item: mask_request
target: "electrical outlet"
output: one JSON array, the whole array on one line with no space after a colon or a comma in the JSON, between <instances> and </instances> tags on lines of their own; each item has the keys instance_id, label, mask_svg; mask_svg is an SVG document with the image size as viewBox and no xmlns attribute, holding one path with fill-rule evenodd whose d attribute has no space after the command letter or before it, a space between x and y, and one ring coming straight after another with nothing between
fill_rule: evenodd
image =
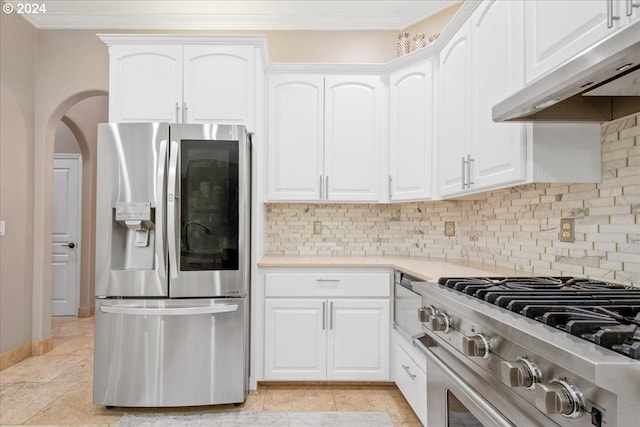
<instances>
[{"instance_id":1,"label":"electrical outlet","mask_svg":"<svg viewBox=\"0 0 640 427\"><path fill-rule=\"evenodd\" d=\"M450 237L455 236L455 222L451 221L452 222L447 221L443 224L445 224L444 229L444 235Z\"/></svg>"},{"instance_id":2,"label":"electrical outlet","mask_svg":"<svg viewBox=\"0 0 640 427\"><path fill-rule=\"evenodd\" d=\"M561 218L560 223L560 241L563 242L571 243L575 242L575 218Z\"/></svg>"},{"instance_id":3,"label":"electrical outlet","mask_svg":"<svg viewBox=\"0 0 640 427\"><path fill-rule=\"evenodd\" d=\"M314 221L313 224L313 234L317 235L322 234L322 222L320 221Z\"/></svg>"}]
</instances>

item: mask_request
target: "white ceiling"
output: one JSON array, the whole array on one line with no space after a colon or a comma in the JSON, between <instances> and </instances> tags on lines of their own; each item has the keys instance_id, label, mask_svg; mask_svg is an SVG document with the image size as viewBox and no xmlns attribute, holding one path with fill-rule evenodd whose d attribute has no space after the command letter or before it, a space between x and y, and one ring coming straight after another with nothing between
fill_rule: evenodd
<instances>
[{"instance_id":1,"label":"white ceiling","mask_svg":"<svg viewBox=\"0 0 640 427\"><path fill-rule=\"evenodd\" d=\"M270 0L196 0L38 0L30 4L45 4L46 13L22 15L37 29L114 29L193 30L402 30L459 2L455 0ZM18 3L27 4L24 0L5 2L14 5L13 13L17 12Z\"/></svg>"}]
</instances>

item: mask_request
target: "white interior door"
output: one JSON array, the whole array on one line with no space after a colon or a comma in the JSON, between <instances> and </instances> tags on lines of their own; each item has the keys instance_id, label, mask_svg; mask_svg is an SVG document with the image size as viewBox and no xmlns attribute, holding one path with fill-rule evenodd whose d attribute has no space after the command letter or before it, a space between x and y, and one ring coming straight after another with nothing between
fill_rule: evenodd
<instances>
[{"instance_id":1,"label":"white interior door","mask_svg":"<svg viewBox=\"0 0 640 427\"><path fill-rule=\"evenodd\" d=\"M53 188L53 225L52 248L52 316L77 316L79 295L80 261L81 187L81 159L79 155L57 155L54 159Z\"/></svg>"}]
</instances>

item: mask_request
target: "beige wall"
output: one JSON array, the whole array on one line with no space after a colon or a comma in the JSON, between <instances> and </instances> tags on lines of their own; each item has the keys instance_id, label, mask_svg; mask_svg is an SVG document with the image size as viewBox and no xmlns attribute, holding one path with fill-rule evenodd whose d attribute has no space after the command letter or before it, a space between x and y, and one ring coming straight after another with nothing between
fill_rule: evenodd
<instances>
[{"instance_id":1,"label":"beige wall","mask_svg":"<svg viewBox=\"0 0 640 427\"><path fill-rule=\"evenodd\" d=\"M477 200L422 202L394 204L270 204L267 208L267 237L265 253L279 255L400 255L474 261L488 265L505 267L535 275L576 275L640 286L640 114L602 125L602 182L595 184L537 184L514 189L506 189L477 195ZM575 217L576 233L575 243L560 243L558 236L561 217ZM456 237L444 237L444 221L455 221ZM313 235L313 223L316 219L323 222L322 235Z\"/></svg>"},{"instance_id":2,"label":"beige wall","mask_svg":"<svg viewBox=\"0 0 640 427\"><path fill-rule=\"evenodd\" d=\"M0 220L6 221L6 234L0 238L0 353L31 342L32 313L33 177L35 78L37 47L37 32L20 17L1 13L0 18L0 158Z\"/></svg>"},{"instance_id":3,"label":"beige wall","mask_svg":"<svg viewBox=\"0 0 640 427\"><path fill-rule=\"evenodd\" d=\"M32 340L43 340L50 336L51 296L51 262L50 241L51 231L53 142L57 124L70 107L85 98L98 95L105 95L108 90L108 49L92 31L43 30L38 32L38 59L36 82L37 96L35 121L34 182L34 229L33 319Z\"/></svg>"},{"instance_id":4,"label":"beige wall","mask_svg":"<svg viewBox=\"0 0 640 427\"><path fill-rule=\"evenodd\" d=\"M106 94L108 89L108 49L92 31L37 31L16 15L1 14L1 20L2 135L2 183L0 215L7 223L7 234L0 238L1 292L2 321L0 327L0 353L33 342L40 342L50 337L51 295L51 255L50 251L52 194L52 172L55 132L58 123L69 108L86 97ZM88 304L88 291L80 296Z\"/></svg>"},{"instance_id":5,"label":"beige wall","mask_svg":"<svg viewBox=\"0 0 640 427\"><path fill-rule=\"evenodd\" d=\"M413 38L417 33L421 33L425 34L425 41L428 46L429 44L429 37L441 33L442 31L451 20L455 14L460 8L463 2L459 2L452 5L452 6L429 18L421 21L405 29L405 31L410 33L410 40L413 47Z\"/></svg>"},{"instance_id":6,"label":"beige wall","mask_svg":"<svg viewBox=\"0 0 640 427\"><path fill-rule=\"evenodd\" d=\"M71 130L64 122L65 121L60 121L57 126L55 135L54 140L54 153L57 154L70 154L68 153L81 154L80 147L78 141Z\"/></svg>"}]
</instances>

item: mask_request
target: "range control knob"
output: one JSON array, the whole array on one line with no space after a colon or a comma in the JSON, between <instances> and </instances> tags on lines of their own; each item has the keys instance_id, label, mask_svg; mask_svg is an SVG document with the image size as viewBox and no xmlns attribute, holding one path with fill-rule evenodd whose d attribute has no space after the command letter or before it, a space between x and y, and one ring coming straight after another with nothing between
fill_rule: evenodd
<instances>
[{"instance_id":1,"label":"range control knob","mask_svg":"<svg viewBox=\"0 0 640 427\"><path fill-rule=\"evenodd\" d=\"M463 336L462 340L463 346L462 350L465 355L471 357L481 357L487 359L490 355L490 347L488 339L484 335L480 334L469 336Z\"/></svg>"},{"instance_id":2,"label":"range control knob","mask_svg":"<svg viewBox=\"0 0 640 427\"><path fill-rule=\"evenodd\" d=\"M523 387L529 389L533 389L536 383L541 382L541 374L539 369L530 361L524 358L519 358L514 361L503 361L501 365L501 375L503 383L504 383L510 387Z\"/></svg>"},{"instance_id":3,"label":"range control knob","mask_svg":"<svg viewBox=\"0 0 640 427\"><path fill-rule=\"evenodd\" d=\"M584 398L582 394L577 388L563 380L557 379L551 379L547 384L539 383L535 385L535 396L536 406L541 410L547 414L560 414L566 417L572 418L576 418L582 415L585 410Z\"/></svg>"},{"instance_id":4,"label":"range control knob","mask_svg":"<svg viewBox=\"0 0 640 427\"><path fill-rule=\"evenodd\" d=\"M432 330L437 332L441 332L448 333L451 327L451 320L449 316L445 313L437 313L434 315L430 316L430 325Z\"/></svg>"},{"instance_id":5,"label":"range control knob","mask_svg":"<svg viewBox=\"0 0 640 427\"><path fill-rule=\"evenodd\" d=\"M422 307L418 309L418 317L420 321L420 322L425 323L429 322L430 317L436 315L437 311L433 305L431 305L426 307Z\"/></svg>"}]
</instances>

